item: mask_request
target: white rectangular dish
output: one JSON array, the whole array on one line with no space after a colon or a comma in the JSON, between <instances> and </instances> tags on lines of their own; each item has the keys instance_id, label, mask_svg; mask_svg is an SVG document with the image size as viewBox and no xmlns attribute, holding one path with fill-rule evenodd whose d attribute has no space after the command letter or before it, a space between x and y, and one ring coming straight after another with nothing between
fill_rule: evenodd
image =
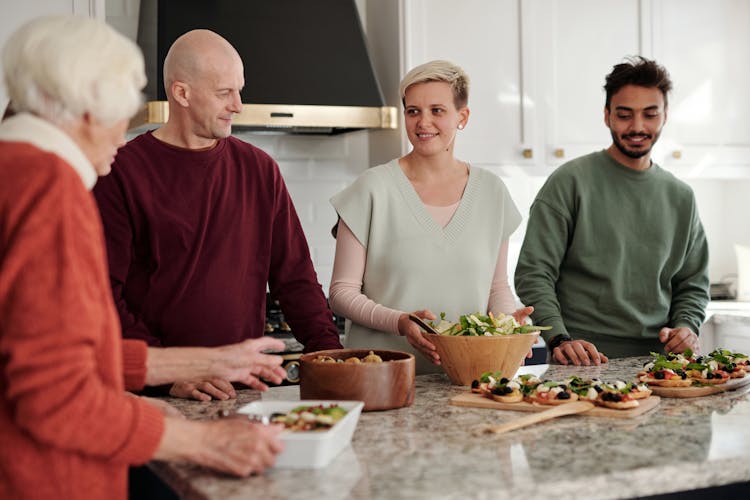
<instances>
[{"instance_id":1,"label":"white rectangular dish","mask_svg":"<svg viewBox=\"0 0 750 500\"><path fill-rule=\"evenodd\" d=\"M299 406L328 405L337 404L347 411L346 415L329 430L325 431L293 432L283 432L281 436L284 446L284 451L278 455L275 468L319 468L324 467L349 444L357 424L364 403L359 401L329 401L317 400L277 401L265 400L253 402L239 409L237 413L270 416L274 413L286 413Z\"/></svg>"}]
</instances>

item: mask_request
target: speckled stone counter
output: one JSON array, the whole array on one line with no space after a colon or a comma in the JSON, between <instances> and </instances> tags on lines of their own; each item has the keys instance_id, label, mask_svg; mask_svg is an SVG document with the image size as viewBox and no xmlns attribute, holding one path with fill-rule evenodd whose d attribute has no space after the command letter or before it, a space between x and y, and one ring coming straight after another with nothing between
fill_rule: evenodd
<instances>
[{"instance_id":1,"label":"speckled stone counter","mask_svg":"<svg viewBox=\"0 0 750 500\"><path fill-rule=\"evenodd\" d=\"M473 435L472 430L484 424L501 423L521 416L525 413L451 406L448 399L468 389L450 385L446 375L418 376L415 404L410 408L362 414L351 445L324 470L271 470L263 476L235 479L192 466L154 462L149 466L184 498L342 499L445 498L528 498L585 499L624 498L688 490L750 481L750 386L731 392L694 399L663 399L657 409L634 419L569 416L502 435ZM631 380L647 358L628 358L613 361L601 367L578 368L553 365L541 376L561 379L570 375ZM167 399L191 418L209 418L220 409L234 409L262 396L255 391L242 391L235 401L204 403ZM290 400L299 398L298 386L275 387L262 395L263 399Z\"/></svg>"}]
</instances>

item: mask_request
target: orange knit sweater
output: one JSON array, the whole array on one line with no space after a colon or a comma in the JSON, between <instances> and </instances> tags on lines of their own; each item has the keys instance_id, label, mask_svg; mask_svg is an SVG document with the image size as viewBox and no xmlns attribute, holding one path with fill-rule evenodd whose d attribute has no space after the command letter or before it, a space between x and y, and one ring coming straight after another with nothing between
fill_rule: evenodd
<instances>
[{"instance_id":1,"label":"orange knit sweater","mask_svg":"<svg viewBox=\"0 0 750 500\"><path fill-rule=\"evenodd\" d=\"M106 264L101 224L95 203L75 169L59 156L42 151L29 143L0 141L0 498L70 499L127 498L127 466L145 462L154 454L163 433L163 415L152 406L123 392L126 385L136 388L144 384L146 345L136 341L122 342L118 317L113 305Z\"/></svg>"}]
</instances>

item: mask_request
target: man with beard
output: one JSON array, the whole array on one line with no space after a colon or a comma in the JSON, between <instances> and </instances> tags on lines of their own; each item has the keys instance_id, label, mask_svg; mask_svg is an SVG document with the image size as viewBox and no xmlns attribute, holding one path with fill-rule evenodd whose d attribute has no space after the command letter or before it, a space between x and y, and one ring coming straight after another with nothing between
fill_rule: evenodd
<instances>
[{"instance_id":1,"label":"man with beard","mask_svg":"<svg viewBox=\"0 0 750 500\"><path fill-rule=\"evenodd\" d=\"M607 149L572 160L556 170L541 189L531 207L529 220L515 275L516 292L523 303L534 305L534 322L554 327L545 336L553 360L562 364L597 365L613 357L646 355L651 351L682 352L689 348L698 352L698 329L704 318L708 300L707 243L692 191L687 185L652 162L649 155L667 119L667 96L672 86L667 71L654 61L639 57L615 66L606 78L604 119L614 141Z\"/></svg>"}]
</instances>

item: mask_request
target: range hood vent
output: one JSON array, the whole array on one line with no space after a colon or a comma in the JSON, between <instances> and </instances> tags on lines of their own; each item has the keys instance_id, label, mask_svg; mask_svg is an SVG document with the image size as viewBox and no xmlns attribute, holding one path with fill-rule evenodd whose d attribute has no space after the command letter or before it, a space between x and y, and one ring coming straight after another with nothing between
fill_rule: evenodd
<instances>
[{"instance_id":1,"label":"range hood vent","mask_svg":"<svg viewBox=\"0 0 750 500\"><path fill-rule=\"evenodd\" d=\"M240 52L245 68L245 87L241 93L244 110L233 120L235 129L330 134L363 129L395 129L397 125L397 109L386 106L368 54L363 31L354 0L141 0L138 41L144 53L149 80L146 90L147 103L131 123L131 129L162 124L167 118L168 112L162 74L164 57L174 40L187 31L200 28L213 30L225 38Z\"/></svg>"}]
</instances>

